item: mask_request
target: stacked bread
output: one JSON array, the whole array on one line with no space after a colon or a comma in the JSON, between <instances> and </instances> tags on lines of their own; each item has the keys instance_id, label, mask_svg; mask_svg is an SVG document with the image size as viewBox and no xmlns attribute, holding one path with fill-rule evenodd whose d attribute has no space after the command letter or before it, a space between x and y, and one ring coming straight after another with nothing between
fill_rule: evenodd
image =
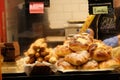
<instances>
[{"instance_id":1,"label":"stacked bread","mask_svg":"<svg viewBox=\"0 0 120 80\"><path fill-rule=\"evenodd\" d=\"M119 58L116 58L111 55L112 49L112 47L105 45L101 40L97 40L90 36L90 35L86 33L83 33L79 34L75 34L75 35L71 37L67 37L62 46L58 44L55 48L49 48L48 49L47 44L44 38L41 39L41 38L37 40L33 43L32 43L30 47L25 53L26 56L29 56L29 58L27 62L25 63L30 64L31 64L35 62L36 61L42 62L44 61L49 63L53 65L58 69L65 70L90 70L103 69L114 68L116 66L120 67L120 62Z\"/></svg>"},{"instance_id":2,"label":"stacked bread","mask_svg":"<svg viewBox=\"0 0 120 80\"><path fill-rule=\"evenodd\" d=\"M50 54L51 54L52 50L52 48L48 48L45 38L40 38L38 39L30 45L29 49L25 52L24 51L25 56L27 59L25 61L25 71L27 74L28 75L36 75L43 74L41 75L48 74L52 74L53 72L50 67L51 65L47 62L49 62L47 58L45 57Z\"/></svg>"}]
</instances>

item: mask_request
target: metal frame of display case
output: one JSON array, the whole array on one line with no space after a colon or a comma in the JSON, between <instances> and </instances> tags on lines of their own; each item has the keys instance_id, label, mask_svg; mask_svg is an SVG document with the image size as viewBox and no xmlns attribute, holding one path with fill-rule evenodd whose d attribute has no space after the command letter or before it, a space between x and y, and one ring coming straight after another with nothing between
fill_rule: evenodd
<instances>
[{"instance_id":1,"label":"metal frame of display case","mask_svg":"<svg viewBox=\"0 0 120 80\"><path fill-rule=\"evenodd\" d=\"M81 72L83 73L79 72L81 73L60 73L49 75L40 75L28 76L24 73L14 74L16 73L12 74L2 74L3 78L2 76L3 79L1 80L6 80L10 79L15 80L37 80L35 79L43 80L41 79L46 80L64 80L62 79L68 80L66 79L71 80L103 80L101 79L106 80L120 80L120 72Z\"/></svg>"}]
</instances>

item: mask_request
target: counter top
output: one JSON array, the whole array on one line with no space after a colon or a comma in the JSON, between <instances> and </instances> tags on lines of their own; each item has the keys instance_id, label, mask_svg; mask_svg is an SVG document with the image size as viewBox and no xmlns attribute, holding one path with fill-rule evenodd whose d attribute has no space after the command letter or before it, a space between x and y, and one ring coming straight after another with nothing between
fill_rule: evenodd
<instances>
[{"instance_id":1,"label":"counter top","mask_svg":"<svg viewBox=\"0 0 120 80\"><path fill-rule=\"evenodd\" d=\"M24 73L24 69L19 66L17 66L16 62L6 62L2 63L2 72L3 74L14 73Z\"/></svg>"},{"instance_id":2,"label":"counter top","mask_svg":"<svg viewBox=\"0 0 120 80\"><path fill-rule=\"evenodd\" d=\"M2 80L14 79L15 80L15 79L19 80L17 79L21 80L19 79L26 80L34 80L40 78L38 79L49 80L60 80L64 79L75 80L79 79L80 80L102 80L100 79L109 80L120 80L120 72L115 72L111 71L107 72L87 72L71 73L60 73L60 72L50 75L37 75L27 76L24 71L23 69L19 68L21 66L17 67L17 64L14 62L4 62L2 65L2 78L3 78Z\"/></svg>"}]
</instances>

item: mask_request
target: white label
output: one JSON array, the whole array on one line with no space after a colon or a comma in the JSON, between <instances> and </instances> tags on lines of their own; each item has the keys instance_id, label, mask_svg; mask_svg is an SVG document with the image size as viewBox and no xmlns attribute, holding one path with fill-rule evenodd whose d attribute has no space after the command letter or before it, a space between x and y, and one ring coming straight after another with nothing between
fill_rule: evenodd
<instances>
[{"instance_id":1,"label":"white label","mask_svg":"<svg viewBox=\"0 0 120 80\"><path fill-rule=\"evenodd\" d=\"M108 14L108 7L106 6L95 6L97 7L93 7L93 14Z\"/></svg>"}]
</instances>

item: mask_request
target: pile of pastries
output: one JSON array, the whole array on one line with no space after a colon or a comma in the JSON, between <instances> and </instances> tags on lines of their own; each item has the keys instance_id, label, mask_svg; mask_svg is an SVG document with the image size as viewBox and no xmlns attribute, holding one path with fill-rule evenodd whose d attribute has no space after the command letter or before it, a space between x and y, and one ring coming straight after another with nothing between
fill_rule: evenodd
<instances>
[{"instance_id":1,"label":"pile of pastries","mask_svg":"<svg viewBox=\"0 0 120 80\"><path fill-rule=\"evenodd\" d=\"M93 37L86 33L82 33L80 34L76 34L70 37L67 37L62 45L59 45L59 44L55 47L54 48L50 48L47 46L47 42L46 42L45 38L42 38L38 39L30 45L29 49L25 52L25 56L28 57L26 64L32 64L36 62L37 61L42 63L43 62L47 62L53 65L55 65L56 68L60 70L91 70L102 69L106 69L113 68L117 66L118 68L120 65L120 61L119 57L116 57L112 56L112 49L114 49L110 46L105 45L101 40L94 39Z\"/></svg>"}]
</instances>

